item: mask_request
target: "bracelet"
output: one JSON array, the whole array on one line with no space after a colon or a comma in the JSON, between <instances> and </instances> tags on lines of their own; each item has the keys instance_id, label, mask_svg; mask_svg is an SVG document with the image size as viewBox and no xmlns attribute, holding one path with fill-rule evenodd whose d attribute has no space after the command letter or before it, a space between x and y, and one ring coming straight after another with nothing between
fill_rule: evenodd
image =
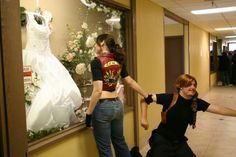
<instances>
[{"instance_id":1,"label":"bracelet","mask_svg":"<svg viewBox=\"0 0 236 157\"><path fill-rule=\"evenodd\" d=\"M144 99L147 104L149 104L153 102L152 94L150 94L145 98Z\"/></svg>"}]
</instances>

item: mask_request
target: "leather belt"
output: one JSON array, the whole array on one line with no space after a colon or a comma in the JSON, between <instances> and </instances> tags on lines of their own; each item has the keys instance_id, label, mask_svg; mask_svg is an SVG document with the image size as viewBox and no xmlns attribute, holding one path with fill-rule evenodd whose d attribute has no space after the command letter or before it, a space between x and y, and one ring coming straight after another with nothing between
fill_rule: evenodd
<instances>
[{"instance_id":1,"label":"leather belt","mask_svg":"<svg viewBox=\"0 0 236 157\"><path fill-rule=\"evenodd\" d=\"M99 103L101 103L107 100L108 101L116 101L120 98L117 97L115 98L111 98L99 99Z\"/></svg>"}]
</instances>

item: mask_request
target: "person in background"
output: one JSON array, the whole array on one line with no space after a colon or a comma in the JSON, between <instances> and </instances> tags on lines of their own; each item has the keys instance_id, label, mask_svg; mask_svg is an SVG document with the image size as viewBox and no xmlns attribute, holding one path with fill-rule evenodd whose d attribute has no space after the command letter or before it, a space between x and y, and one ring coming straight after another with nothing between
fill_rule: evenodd
<instances>
[{"instance_id":1,"label":"person in background","mask_svg":"<svg viewBox=\"0 0 236 157\"><path fill-rule=\"evenodd\" d=\"M219 61L219 69L218 69L220 73L220 79L222 83L223 86L227 85L225 86L229 85L230 81L229 71L230 69L230 64L231 64L226 52L223 52L221 57L220 55L219 58L220 56Z\"/></svg>"},{"instance_id":2,"label":"person in background","mask_svg":"<svg viewBox=\"0 0 236 157\"><path fill-rule=\"evenodd\" d=\"M197 87L197 83L196 79L192 76L188 74L181 74L176 80L175 87L177 92L175 92L172 94L166 93L154 94L151 96L152 100L145 98L141 99L141 125L144 129L148 129L149 126L147 118L147 112L148 104L154 102L163 106L162 113L161 111L162 120L157 128L152 131L152 134L149 140L150 149L147 154L147 157L196 157L196 156L191 149L187 143L187 137L185 137L185 133L189 124L195 129L196 121L196 115L198 111L205 111L209 112L228 116L232 116L236 117L236 110L213 104L211 104L199 98L198 99Z\"/></svg>"},{"instance_id":3,"label":"person in background","mask_svg":"<svg viewBox=\"0 0 236 157\"><path fill-rule=\"evenodd\" d=\"M120 77L124 83L132 88L142 96L147 98L148 94L139 86L137 82L130 77L126 69L125 62L125 57L120 46L116 44L114 39L112 35L106 34L102 34L97 37L95 48L98 56L95 59L91 61L91 68L93 80L93 90L87 112L86 113L86 126L91 128L91 120L92 122L93 132L100 157L112 157L111 145L111 141L115 151L116 157L131 157L131 155L125 140L123 133L123 122L124 106L119 98L116 89L116 87Z\"/></svg>"},{"instance_id":4,"label":"person in background","mask_svg":"<svg viewBox=\"0 0 236 157\"><path fill-rule=\"evenodd\" d=\"M231 59L232 65L232 83L235 87L236 83L236 50L234 50L232 60Z\"/></svg>"},{"instance_id":5,"label":"person in background","mask_svg":"<svg viewBox=\"0 0 236 157\"><path fill-rule=\"evenodd\" d=\"M229 74L229 82L230 84L228 85L232 86L232 59L233 55L232 51L228 51L227 54L227 56L229 60L229 68L228 72Z\"/></svg>"}]
</instances>

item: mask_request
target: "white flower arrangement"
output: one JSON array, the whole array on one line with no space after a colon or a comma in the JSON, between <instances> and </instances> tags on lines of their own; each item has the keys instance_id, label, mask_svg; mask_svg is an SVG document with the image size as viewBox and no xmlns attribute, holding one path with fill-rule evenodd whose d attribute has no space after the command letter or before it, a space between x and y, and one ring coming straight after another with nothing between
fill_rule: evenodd
<instances>
[{"instance_id":1,"label":"white flower arrangement","mask_svg":"<svg viewBox=\"0 0 236 157\"><path fill-rule=\"evenodd\" d=\"M101 27L98 27L96 32L91 33L86 22L82 22L81 29L78 31L73 30L68 27L70 39L67 44L67 48L63 54L59 59L69 72L72 76L72 77L79 86L82 83L79 83L81 79L85 80L85 81L82 82L87 82L86 80L88 76L91 71L90 67L90 63L91 61L96 55L94 51L94 45L95 45L98 34L97 32L101 32L103 31ZM118 44L122 47L123 46L123 42L122 40L120 19L122 14L122 12L116 9L111 8L98 3L91 0L80 0L89 10L106 13L105 14L106 20L103 22L105 22L109 25L111 30L113 30L113 28L117 29L119 33L117 39ZM80 76L75 76L78 75Z\"/></svg>"},{"instance_id":2,"label":"white flower arrangement","mask_svg":"<svg viewBox=\"0 0 236 157\"><path fill-rule=\"evenodd\" d=\"M97 32L96 32L89 34L88 24L84 22L83 22L81 26L81 30L79 31L74 31L69 28L68 27L69 31L70 39L67 44L67 48L63 55L59 58L62 63L72 75L74 74L83 75L86 71L90 71L89 69L91 60L96 56L95 52L94 51L94 46L96 42L96 39L98 35Z\"/></svg>"},{"instance_id":3,"label":"white flower arrangement","mask_svg":"<svg viewBox=\"0 0 236 157\"><path fill-rule=\"evenodd\" d=\"M76 110L76 112L75 112L77 116L79 122L84 122L85 121L86 113L88 107L86 106L85 106L80 109Z\"/></svg>"},{"instance_id":4,"label":"white flower arrangement","mask_svg":"<svg viewBox=\"0 0 236 157\"><path fill-rule=\"evenodd\" d=\"M25 104L26 106L30 106L32 103L33 98L35 97L37 93L40 88L40 80L41 80L39 76L38 77L37 73L33 72L31 77L32 81L31 83L28 83L24 85L24 90L25 100Z\"/></svg>"},{"instance_id":5,"label":"white flower arrangement","mask_svg":"<svg viewBox=\"0 0 236 157\"><path fill-rule=\"evenodd\" d=\"M87 68L86 67L85 63L79 63L76 67L75 72L76 70L76 73L80 75L84 74Z\"/></svg>"}]
</instances>

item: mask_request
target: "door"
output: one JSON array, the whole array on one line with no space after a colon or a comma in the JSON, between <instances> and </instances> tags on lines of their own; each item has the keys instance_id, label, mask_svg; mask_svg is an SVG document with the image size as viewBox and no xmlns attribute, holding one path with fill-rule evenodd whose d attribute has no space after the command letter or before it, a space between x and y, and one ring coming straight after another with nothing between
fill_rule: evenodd
<instances>
[{"instance_id":1,"label":"door","mask_svg":"<svg viewBox=\"0 0 236 157\"><path fill-rule=\"evenodd\" d=\"M176 79L179 75L184 73L184 36L173 36L169 37L165 37L165 76L166 92L170 93L174 93L173 92L175 88L174 87L175 81Z\"/></svg>"}]
</instances>

